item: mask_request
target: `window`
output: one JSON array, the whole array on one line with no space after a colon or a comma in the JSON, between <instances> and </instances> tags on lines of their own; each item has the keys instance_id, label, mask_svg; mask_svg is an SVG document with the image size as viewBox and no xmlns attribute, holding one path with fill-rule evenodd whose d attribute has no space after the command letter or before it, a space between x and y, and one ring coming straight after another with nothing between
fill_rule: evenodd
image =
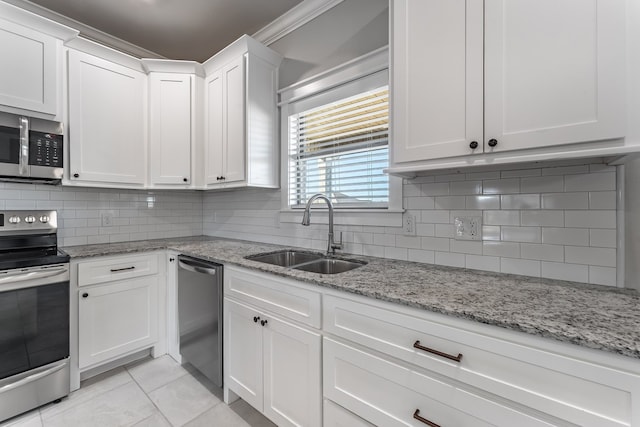
<instances>
[{"instance_id":1,"label":"window","mask_svg":"<svg viewBox=\"0 0 640 427\"><path fill-rule=\"evenodd\" d=\"M289 160L288 165L289 186L288 203L290 208L302 207L311 196L318 193L323 193L330 197L336 208L386 208L389 204L389 177L383 171L389 164L388 137L389 110L388 103L388 85L380 86L381 79L375 78L364 82L366 86L376 86L362 91L363 81L333 90L330 96L318 96L310 109L308 103L300 103L296 111L288 117ZM333 100L325 102L328 98Z\"/></svg>"}]
</instances>

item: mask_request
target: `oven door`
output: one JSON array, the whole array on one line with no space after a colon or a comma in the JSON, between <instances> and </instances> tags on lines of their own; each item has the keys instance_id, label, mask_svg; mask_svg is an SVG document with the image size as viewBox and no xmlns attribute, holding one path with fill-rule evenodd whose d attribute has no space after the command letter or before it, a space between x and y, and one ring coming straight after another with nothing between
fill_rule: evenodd
<instances>
[{"instance_id":1,"label":"oven door","mask_svg":"<svg viewBox=\"0 0 640 427\"><path fill-rule=\"evenodd\" d=\"M0 272L0 346L0 383L6 378L68 358L69 354L69 270L67 264Z\"/></svg>"}]
</instances>

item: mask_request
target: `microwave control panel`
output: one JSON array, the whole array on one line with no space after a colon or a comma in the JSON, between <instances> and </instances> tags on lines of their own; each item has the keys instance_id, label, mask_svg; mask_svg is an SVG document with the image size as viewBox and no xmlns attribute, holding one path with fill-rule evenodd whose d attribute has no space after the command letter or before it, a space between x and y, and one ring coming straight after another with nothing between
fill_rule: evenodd
<instances>
[{"instance_id":1,"label":"microwave control panel","mask_svg":"<svg viewBox=\"0 0 640 427\"><path fill-rule=\"evenodd\" d=\"M37 166L57 167L61 168L63 165L63 135L33 131L29 131L29 164Z\"/></svg>"}]
</instances>

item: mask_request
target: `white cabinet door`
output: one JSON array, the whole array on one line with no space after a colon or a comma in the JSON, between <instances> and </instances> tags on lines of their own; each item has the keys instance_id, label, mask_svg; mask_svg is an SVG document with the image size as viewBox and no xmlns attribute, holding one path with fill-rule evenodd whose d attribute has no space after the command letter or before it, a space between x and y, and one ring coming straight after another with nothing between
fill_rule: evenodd
<instances>
[{"instance_id":1,"label":"white cabinet door","mask_svg":"<svg viewBox=\"0 0 640 427\"><path fill-rule=\"evenodd\" d=\"M244 56L240 56L223 68L223 94L224 106L223 125L224 133L223 156L224 165L223 182L227 183L245 180L246 139L245 112L246 105L245 90L246 85L245 76Z\"/></svg>"},{"instance_id":2,"label":"white cabinet door","mask_svg":"<svg viewBox=\"0 0 640 427\"><path fill-rule=\"evenodd\" d=\"M0 57L2 61L0 68L0 105L31 111L38 112L53 116L58 115L58 90L60 74L59 67L59 41L53 37L5 20L0 19Z\"/></svg>"},{"instance_id":3,"label":"white cabinet door","mask_svg":"<svg viewBox=\"0 0 640 427\"><path fill-rule=\"evenodd\" d=\"M393 163L398 163L471 154L482 151L483 125L482 51L483 47L482 1L466 0L393 0L392 5L392 28L393 34L391 78L392 84L392 125ZM476 149L469 147L475 141Z\"/></svg>"},{"instance_id":4,"label":"white cabinet door","mask_svg":"<svg viewBox=\"0 0 640 427\"><path fill-rule=\"evenodd\" d=\"M264 414L279 426L296 426L321 427L321 335L272 317L263 315L267 323L263 325L264 359Z\"/></svg>"},{"instance_id":5,"label":"white cabinet door","mask_svg":"<svg viewBox=\"0 0 640 427\"><path fill-rule=\"evenodd\" d=\"M485 0L485 151L510 150L623 137L625 124L625 0ZM487 142L494 138L497 142L494 148L488 147Z\"/></svg>"},{"instance_id":6,"label":"white cabinet door","mask_svg":"<svg viewBox=\"0 0 640 427\"><path fill-rule=\"evenodd\" d=\"M246 101L245 96L245 76L244 57L240 56L219 70L211 74L206 80L207 102L206 118L207 122L206 141L207 151L206 184L224 184L245 180L246 143L245 116Z\"/></svg>"},{"instance_id":7,"label":"white cabinet door","mask_svg":"<svg viewBox=\"0 0 640 427\"><path fill-rule=\"evenodd\" d=\"M143 185L145 181L146 170L145 149L145 109L146 77L143 73L82 52L69 51L69 109L70 181Z\"/></svg>"},{"instance_id":8,"label":"white cabinet door","mask_svg":"<svg viewBox=\"0 0 640 427\"><path fill-rule=\"evenodd\" d=\"M188 185L191 181L192 112L192 96L193 76L174 73L154 73L150 73L150 159L151 185L166 184Z\"/></svg>"},{"instance_id":9,"label":"white cabinet door","mask_svg":"<svg viewBox=\"0 0 640 427\"><path fill-rule=\"evenodd\" d=\"M224 173L223 149L224 139L224 130L223 125L224 121L223 82L223 75L222 70L218 70L207 77L205 83L206 99L205 120L206 124L205 137L205 184L209 185L221 183L221 178Z\"/></svg>"},{"instance_id":10,"label":"white cabinet door","mask_svg":"<svg viewBox=\"0 0 640 427\"><path fill-rule=\"evenodd\" d=\"M226 385L244 400L256 409L263 412L263 331L260 323L261 317L259 311L225 298L225 358L224 365Z\"/></svg>"},{"instance_id":11,"label":"white cabinet door","mask_svg":"<svg viewBox=\"0 0 640 427\"><path fill-rule=\"evenodd\" d=\"M158 337L158 277L144 277L143 278L83 288L79 290L78 338L79 342L79 368L83 369L146 347L157 341Z\"/></svg>"}]
</instances>

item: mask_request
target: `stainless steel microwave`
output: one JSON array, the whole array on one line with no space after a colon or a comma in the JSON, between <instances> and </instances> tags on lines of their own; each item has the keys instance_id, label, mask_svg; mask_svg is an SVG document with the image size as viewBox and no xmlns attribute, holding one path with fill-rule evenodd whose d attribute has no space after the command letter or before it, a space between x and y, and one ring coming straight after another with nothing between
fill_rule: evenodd
<instances>
[{"instance_id":1,"label":"stainless steel microwave","mask_svg":"<svg viewBox=\"0 0 640 427\"><path fill-rule=\"evenodd\" d=\"M55 184L59 183L63 175L63 145L62 124L55 122L1 113L0 118L0 180L8 181L37 182Z\"/></svg>"}]
</instances>

